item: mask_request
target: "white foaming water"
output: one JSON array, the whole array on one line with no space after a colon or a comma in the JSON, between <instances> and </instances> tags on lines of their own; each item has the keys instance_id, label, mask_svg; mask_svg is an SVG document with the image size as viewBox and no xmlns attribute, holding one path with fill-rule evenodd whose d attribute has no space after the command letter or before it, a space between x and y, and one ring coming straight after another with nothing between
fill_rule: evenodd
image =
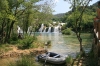
<instances>
[{"instance_id":1,"label":"white foaming water","mask_svg":"<svg viewBox=\"0 0 100 66\"><path fill-rule=\"evenodd\" d=\"M48 33L51 32L51 27L49 27L48 32Z\"/></svg>"},{"instance_id":2,"label":"white foaming water","mask_svg":"<svg viewBox=\"0 0 100 66\"><path fill-rule=\"evenodd\" d=\"M39 32L42 32L44 27L44 24L41 24L41 26L39 30Z\"/></svg>"}]
</instances>

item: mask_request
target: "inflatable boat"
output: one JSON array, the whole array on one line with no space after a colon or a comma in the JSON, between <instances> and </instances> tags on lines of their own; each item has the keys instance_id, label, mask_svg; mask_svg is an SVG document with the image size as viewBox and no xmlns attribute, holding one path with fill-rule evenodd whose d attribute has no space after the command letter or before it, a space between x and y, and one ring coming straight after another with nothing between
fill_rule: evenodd
<instances>
[{"instance_id":1,"label":"inflatable boat","mask_svg":"<svg viewBox=\"0 0 100 66\"><path fill-rule=\"evenodd\" d=\"M38 55L37 57L39 61L43 61L54 64L61 64L66 63L66 60L67 56L60 55L56 53L52 52L46 52L48 53Z\"/></svg>"}]
</instances>

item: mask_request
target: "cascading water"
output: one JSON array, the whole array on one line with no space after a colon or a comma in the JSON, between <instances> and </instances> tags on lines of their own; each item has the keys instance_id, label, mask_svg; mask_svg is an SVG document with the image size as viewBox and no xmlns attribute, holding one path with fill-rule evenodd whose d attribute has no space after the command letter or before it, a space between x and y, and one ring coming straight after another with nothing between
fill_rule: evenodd
<instances>
[{"instance_id":1,"label":"cascading water","mask_svg":"<svg viewBox=\"0 0 100 66\"><path fill-rule=\"evenodd\" d=\"M20 27L18 26L17 26L18 30L17 28L17 33L21 32L20 31Z\"/></svg>"},{"instance_id":2,"label":"cascading water","mask_svg":"<svg viewBox=\"0 0 100 66\"><path fill-rule=\"evenodd\" d=\"M59 26L55 26L57 27L54 27L54 33L58 33L57 32L59 33Z\"/></svg>"},{"instance_id":3,"label":"cascading water","mask_svg":"<svg viewBox=\"0 0 100 66\"><path fill-rule=\"evenodd\" d=\"M29 33L29 35L32 31L32 26L31 26L29 27L28 28L27 33Z\"/></svg>"},{"instance_id":4,"label":"cascading water","mask_svg":"<svg viewBox=\"0 0 100 66\"><path fill-rule=\"evenodd\" d=\"M39 32L43 32L44 24L41 24L41 26L39 30Z\"/></svg>"},{"instance_id":5,"label":"cascading water","mask_svg":"<svg viewBox=\"0 0 100 66\"><path fill-rule=\"evenodd\" d=\"M22 29L18 26L17 27L18 29L17 30L18 34L21 33L23 33Z\"/></svg>"},{"instance_id":6,"label":"cascading water","mask_svg":"<svg viewBox=\"0 0 100 66\"><path fill-rule=\"evenodd\" d=\"M51 27L48 28L48 33L52 32L51 31Z\"/></svg>"},{"instance_id":7,"label":"cascading water","mask_svg":"<svg viewBox=\"0 0 100 66\"><path fill-rule=\"evenodd\" d=\"M46 31L46 27L45 27L43 32L45 33Z\"/></svg>"},{"instance_id":8,"label":"cascading water","mask_svg":"<svg viewBox=\"0 0 100 66\"><path fill-rule=\"evenodd\" d=\"M41 32L46 33L44 32L51 33L52 32L51 25L51 23L49 26L47 32L46 30L47 28L43 25L45 24L41 24L41 28L40 26L39 32ZM56 26L54 26L53 29L54 29L53 32L55 33L59 33L60 32L59 27L60 29L60 25Z\"/></svg>"}]
</instances>

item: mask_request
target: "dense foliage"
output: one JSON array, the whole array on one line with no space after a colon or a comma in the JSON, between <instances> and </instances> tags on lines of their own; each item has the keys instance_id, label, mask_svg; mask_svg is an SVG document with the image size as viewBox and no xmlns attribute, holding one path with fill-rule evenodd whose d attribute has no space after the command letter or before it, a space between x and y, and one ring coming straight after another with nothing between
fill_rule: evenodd
<instances>
[{"instance_id":1,"label":"dense foliage","mask_svg":"<svg viewBox=\"0 0 100 66\"><path fill-rule=\"evenodd\" d=\"M95 18L96 14L97 2L92 5L89 5L85 10L84 15L83 13L82 19L81 28L77 28L80 29L81 29L82 32L91 32L93 28L93 18ZM74 15L73 8L71 11L64 13L66 14L62 13L64 14L60 14L54 15L54 16L53 20L58 21L64 22L67 23L67 27L72 28L74 29L71 29L75 31L75 23L74 18L78 17L79 16L81 11L83 10L81 9L85 7L82 6L80 8L79 6L76 12L75 13L75 17ZM62 17L62 15L63 15L63 16Z\"/></svg>"},{"instance_id":2,"label":"dense foliage","mask_svg":"<svg viewBox=\"0 0 100 66\"><path fill-rule=\"evenodd\" d=\"M82 17L81 28L80 27L81 31L87 32L90 32L93 27L93 19L96 15L96 12L94 12L88 8L87 7ZM75 29L74 30L75 25L74 18L79 16L80 14L80 12L81 8L84 8L82 7L80 7L78 11L75 12L75 17L73 12L70 16L69 15L67 19L66 19L68 23L67 25L68 27L72 27L74 31ZM79 29L79 28L78 27L78 29Z\"/></svg>"},{"instance_id":3,"label":"dense foliage","mask_svg":"<svg viewBox=\"0 0 100 66\"><path fill-rule=\"evenodd\" d=\"M8 39L14 40L13 39L14 37L12 36L16 33L17 35L17 27L19 26L22 30L24 34L27 33L29 27L31 26L31 32L37 31L39 27L40 24L42 23L46 23L46 24L50 22L51 22L52 15L52 11L53 11L51 7L52 3L52 2L47 1L49 0L42 1L44 0L1 0L0 3L0 43L5 43L7 42L8 44L9 40ZM43 2L41 1L45 2L42 4L38 4L39 2Z\"/></svg>"},{"instance_id":4,"label":"dense foliage","mask_svg":"<svg viewBox=\"0 0 100 66\"><path fill-rule=\"evenodd\" d=\"M72 32L70 28L68 28L64 30L63 29L62 34L68 35L71 35Z\"/></svg>"},{"instance_id":5,"label":"dense foliage","mask_svg":"<svg viewBox=\"0 0 100 66\"><path fill-rule=\"evenodd\" d=\"M34 45L33 41L34 42L38 39L34 36L26 36L22 39L24 40L19 40L18 44L19 42L18 48L21 49L28 49L32 47L33 49L33 43Z\"/></svg>"}]
</instances>

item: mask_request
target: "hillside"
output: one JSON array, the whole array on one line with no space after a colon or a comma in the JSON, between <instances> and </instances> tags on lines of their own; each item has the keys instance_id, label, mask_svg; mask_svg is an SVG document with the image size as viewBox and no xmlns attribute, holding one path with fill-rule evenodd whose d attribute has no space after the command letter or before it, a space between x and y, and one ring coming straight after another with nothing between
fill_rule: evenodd
<instances>
[{"instance_id":1,"label":"hillside","mask_svg":"<svg viewBox=\"0 0 100 66\"><path fill-rule=\"evenodd\" d=\"M72 14L72 11L68 11L70 12L62 13L61 13L53 15L53 20L55 21L59 21L66 22L66 18L71 14ZM86 13L90 12L88 13L95 13L96 12L97 4L98 0L97 2L87 7L85 11ZM81 10L81 9L80 8L80 10Z\"/></svg>"},{"instance_id":2,"label":"hillside","mask_svg":"<svg viewBox=\"0 0 100 66\"><path fill-rule=\"evenodd\" d=\"M59 18L60 18L64 17L65 13L58 13L60 14L55 14L54 17Z\"/></svg>"},{"instance_id":3,"label":"hillside","mask_svg":"<svg viewBox=\"0 0 100 66\"><path fill-rule=\"evenodd\" d=\"M63 21L63 19L65 15L65 13L61 13L57 14L53 15L53 16L52 20L55 21Z\"/></svg>"}]
</instances>

